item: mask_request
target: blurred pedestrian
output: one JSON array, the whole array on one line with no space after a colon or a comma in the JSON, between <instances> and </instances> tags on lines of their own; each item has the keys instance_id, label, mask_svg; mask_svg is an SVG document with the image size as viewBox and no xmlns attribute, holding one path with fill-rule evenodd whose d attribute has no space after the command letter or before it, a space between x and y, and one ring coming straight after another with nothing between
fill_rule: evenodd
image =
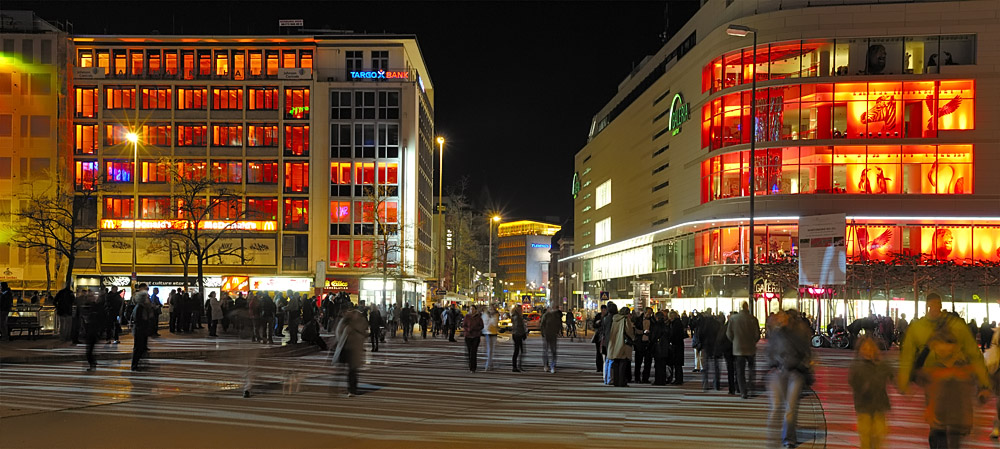
<instances>
[{"instance_id":1,"label":"blurred pedestrian","mask_svg":"<svg viewBox=\"0 0 1000 449\"><path fill-rule=\"evenodd\" d=\"M248 301L247 301L249 321L251 330L251 342L262 342L260 328L262 323L261 318L261 306L259 297L261 296L261 292L255 292L248 295Z\"/></svg>"},{"instance_id":2,"label":"blurred pedestrian","mask_svg":"<svg viewBox=\"0 0 1000 449\"><path fill-rule=\"evenodd\" d=\"M455 336L458 326L463 324L461 312L457 308L455 304L453 303L448 311L448 336L449 342L458 342L455 340Z\"/></svg>"},{"instance_id":3,"label":"blurred pedestrian","mask_svg":"<svg viewBox=\"0 0 1000 449\"><path fill-rule=\"evenodd\" d=\"M484 370L489 371L495 368L493 361L493 356L496 348L497 338L499 331L498 323L499 319L499 314L495 306L490 305L485 308L485 312L482 314L483 326L483 339L485 343L485 363ZM404 307L404 316L406 310Z\"/></svg>"},{"instance_id":4,"label":"blurred pedestrian","mask_svg":"<svg viewBox=\"0 0 1000 449\"><path fill-rule=\"evenodd\" d=\"M422 339L427 339L427 333L430 320L430 315L425 306L425 308L418 313L418 322L421 332Z\"/></svg>"},{"instance_id":5,"label":"blurred pedestrian","mask_svg":"<svg viewBox=\"0 0 1000 449\"><path fill-rule=\"evenodd\" d=\"M636 334L635 349L635 367L634 378L636 383L649 383L650 372L653 364L652 332L652 328L655 321L651 307L646 307L640 317L634 324Z\"/></svg>"},{"instance_id":6,"label":"blurred pedestrian","mask_svg":"<svg viewBox=\"0 0 1000 449\"><path fill-rule=\"evenodd\" d=\"M81 313L83 321L83 327L85 332L86 344L86 356L89 366L87 371L94 371L97 367L96 359L94 353L94 348L97 341L101 334L106 332L106 322L108 313L106 302L107 293L105 288L105 292L99 295L90 295L85 303L83 312Z\"/></svg>"},{"instance_id":7,"label":"blurred pedestrian","mask_svg":"<svg viewBox=\"0 0 1000 449\"><path fill-rule=\"evenodd\" d=\"M134 306L132 321L135 322L133 336L133 352L131 366L131 371L138 371L145 368L140 365L142 358L148 354L148 338L152 332L153 320L155 316L152 305L149 299L147 284L141 283L136 286L136 291L133 297Z\"/></svg>"},{"instance_id":8,"label":"blurred pedestrian","mask_svg":"<svg viewBox=\"0 0 1000 449\"><path fill-rule=\"evenodd\" d=\"M259 321L259 336L261 344L274 344L273 336L274 338L275 317L277 310L274 302L267 292L261 292L259 296L260 308L261 313Z\"/></svg>"},{"instance_id":9,"label":"blurred pedestrian","mask_svg":"<svg viewBox=\"0 0 1000 449\"><path fill-rule=\"evenodd\" d=\"M401 326L404 342L407 342L412 335L414 320L414 309L407 302L401 310L400 310L398 319Z\"/></svg>"},{"instance_id":10,"label":"blurred pedestrian","mask_svg":"<svg viewBox=\"0 0 1000 449\"><path fill-rule=\"evenodd\" d=\"M378 352L379 348L379 342L381 338L382 326L385 324L377 307L373 304L369 308L368 325L369 323L369 334L372 352Z\"/></svg>"},{"instance_id":11,"label":"blurred pedestrian","mask_svg":"<svg viewBox=\"0 0 1000 449\"><path fill-rule=\"evenodd\" d=\"M727 371L727 379L728 395L734 395L740 393L739 385L737 380L735 358L733 351L733 344L731 339L725 334L728 327L728 320L720 331L718 342L723 358L724 358ZM729 321L737 314L732 310L729 315ZM721 314L720 319L726 319Z\"/></svg>"},{"instance_id":12,"label":"blurred pedestrian","mask_svg":"<svg viewBox=\"0 0 1000 449\"><path fill-rule=\"evenodd\" d=\"M667 313L661 310L655 314L655 321L652 326L651 345L654 362L654 378L653 385L667 385L668 381L668 363L670 355L670 347L669 330L666 319Z\"/></svg>"},{"instance_id":13,"label":"blurred pedestrian","mask_svg":"<svg viewBox=\"0 0 1000 449\"><path fill-rule=\"evenodd\" d=\"M612 384L616 387L628 387L627 380L629 375L628 362L632 358L634 341L636 336L633 322L629 317L630 313L628 307L622 307L612 318L612 325L609 331L607 357L612 360L611 372Z\"/></svg>"},{"instance_id":14,"label":"blurred pedestrian","mask_svg":"<svg viewBox=\"0 0 1000 449\"><path fill-rule=\"evenodd\" d=\"M159 337L160 335L158 331L159 320L162 310L163 304L158 295L159 289L154 287L153 292L150 296L150 301L153 308L154 314L153 323L153 327L151 335L153 337ZM124 315L123 318L127 319L131 315Z\"/></svg>"},{"instance_id":15,"label":"blurred pedestrian","mask_svg":"<svg viewBox=\"0 0 1000 449\"><path fill-rule=\"evenodd\" d=\"M731 317L726 330L726 335L733 344L733 350L737 381L743 399L748 399L751 395L751 391L754 387L756 380L755 368L756 350L756 345L760 338L759 320L750 313L748 302L744 301L741 305L741 309L739 313Z\"/></svg>"},{"instance_id":16,"label":"blurred pedestrian","mask_svg":"<svg viewBox=\"0 0 1000 449\"><path fill-rule=\"evenodd\" d=\"M113 292L108 294L103 304L105 308L105 316L103 320L105 324L105 336L108 343L118 344L121 330L119 319L124 309L124 301L119 291L115 288Z\"/></svg>"},{"instance_id":17,"label":"blurred pedestrian","mask_svg":"<svg viewBox=\"0 0 1000 449\"><path fill-rule=\"evenodd\" d=\"M613 359L609 354L608 350L611 340L614 338L611 333L614 321L614 317L618 315L618 307L616 303L610 301L606 304L607 308L606 313L602 319L601 324L601 333L602 339L601 341L602 351L604 355L604 363L603 370L604 376L603 380L605 385L611 385L613 382Z\"/></svg>"},{"instance_id":18,"label":"blurred pedestrian","mask_svg":"<svg viewBox=\"0 0 1000 449\"><path fill-rule=\"evenodd\" d=\"M604 354L602 348L603 337L601 331L603 318L607 313L607 305L602 305L600 313L594 315L592 321L591 325L593 329L593 334L592 341L595 345L595 353L596 371L601 374L604 370Z\"/></svg>"},{"instance_id":19,"label":"blurred pedestrian","mask_svg":"<svg viewBox=\"0 0 1000 449\"><path fill-rule=\"evenodd\" d=\"M7 282L0 282L0 332L5 340L9 341L11 340L10 331L8 324L8 317L13 308L13 293L10 289Z\"/></svg>"},{"instance_id":20,"label":"blurred pedestrian","mask_svg":"<svg viewBox=\"0 0 1000 449\"><path fill-rule=\"evenodd\" d=\"M556 373L558 337L562 329L561 312L557 306L550 306L549 310L542 317L540 323L540 331L542 338L543 350L542 348L543 364L543 368L553 374Z\"/></svg>"},{"instance_id":21,"label":"blurred pedestrian","mask_svg":"<svg viewBox=\"0 0 1000 449\"><path fill-rule=\"evenodd\" d=\"M767 349L770 373L771 406L768 423L772 433L772 441L777 446L782 445L787 448L798 447L797 428L797 413L802 389L812 384L813 376L811 365L811 348L809 342L811 334L795 311L783 311L775 315L774 324L769 334Z\"/></svg>"},{"instance_id":22,"label":"blurred pedestrian","mask_svg":"<svg viewBox=\"0 0 1000 449\"><path fill-rule=\"evenodd\" d=\"M985 319L982 325L979 330L980 350L985 351L992 346L992 340L994 331L990 324Z\"/></svg>"},{"instance_id":23,"label":"blurred pedestrian","mask_svg":"<svg viewBox=\"0 0 1000 449\"><path fill-rule=\"evenodd\" d=\"M857 350L857 356L849 368L848 381L853 393L855 411L857 416L857 431L859 435L861 449L879 449L885 447L884 442L888 429L886 415L890 408L887 387L893 376L892 370L886 362L881 359L880 349L875 341L868 337L864 337L858 341Z\"/></svg>"},{"instance_id":24,"label":"blurred pedestrian","mask_svg":"<svg viewBox=\"0 0 1000 449\"><path fill-rule=\"evenodd\" d=\"M348 387L347 398L358 394L358 372L364 361L364 351L363 344L370 325L362 314L349 305L343 313L343 317L338 323L335 334L337 338L337 346L333 359L347 366Z\"/></svg>"},{"instance_id":25,"label":"blurred pedestrian","mask_svg":"<svg viewBox=\"0 0 1000 449\"><path fill-rule=\"evenodd\" d=\"M684 381L684 374L683 370L685 359L685 347L684 340L688 338L687 329L682 319L675 311L671 311L669 315L668 326L668 337L670 341L670 356L668 363L672 369L672 385L682 385Z\"/></svg>"},{"instance_id":26,"label":"blurred pedestrian","mask_svg":"<svg viewBox=\"0 0 1000 449\"><path fill-rule=\"evenodd\" d=\"M289 335L289 344L298 344L298 335L301 313L302 303L298 293L293 293L289 291L289 299L288 303L285 307L286 323Z\"/></svg>"},{"instance_id":27,"label":"blurred pedestrian","mask_svg":"<svg viewBox=\"0 0 1000 449\"><path fill-rule=\"evenodd\" d=\"M55 301L56 316L58 320L57 325L59 336L62 341L70 341L71 335L74 296L72 290L67 287L62 289L56 294Z\"/></svg>"},{"instance_id":28,"label":"blurred pedestrian","mask_svg":"<svg viewBox=\"0 0 1000 449\"><path fill-rule=\"evenodd\" d=\"M214 291L209 293L209 297L206 306L209 334L210 337L218 337L217 331L219 322L222 318L223 314L222 307L222 301L217 296ZM227 293L223 293L223 295L227 295Z\"/></svg>"},{"instance_id":29,"label":"blurred pedestrian","mask_svg":"<svg viewBox=\"0 0 1000 449\"><path fill-rule=\"evenodd\" d=\"M512 360L512 372L521 372L523 369L524 347L524 342L527 336L527 330L520 304L512 306L510 315L511 317L511 333L514 346Z\"/></svg>"},{"instance_id":30,"label":"blurred pedestrian","mask_svg":"<svg viewBox=\"0 0 1000 449\"><path fill-rule=\"evenodd\" d=\"M702 370L702 385L703 391L708 391L711 387L717 391L721 390L721 377L720 366L721 348L718 344L719 334L721 329L721 325L713 313L711 308L707 308L700 316L701 317L697 329L698 337L702 346L702 355L703 359Z\"/></svg>"},{"instance_id":31,"label":"blurred pedestrian","mask_svg":"<svg viewBox=\"0 0 1000 449\"><path fill-rule=\"evenodd\" d=\"M476 306L472 305L469 310L463 321L464 338L466 345L469 370L474 373L477 368L477 360L478 350L484 325L483 321Z\"/></svg>"}]
</instances>

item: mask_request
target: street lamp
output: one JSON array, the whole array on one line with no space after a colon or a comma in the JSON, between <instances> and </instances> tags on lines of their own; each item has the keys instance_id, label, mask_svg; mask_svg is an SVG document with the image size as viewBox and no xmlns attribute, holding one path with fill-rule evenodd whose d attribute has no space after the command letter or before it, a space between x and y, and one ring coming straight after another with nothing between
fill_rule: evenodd
<instances>
[{"instance_id":1,"label":"street lamp","mask_svg":"<svg viewBox=\"0 0 1000 449\"><path fill-rule=\"evenodd\" d=\"M756 313L754 293L755 247L754 237L755 227L754 210L755 200L755 148L756 114L755 110L756 102L756 64L757 30L748 26L734 24L727 27L726 32L729 36L745 37L749 34L753 34L752 67L752 81L750 135L749 196L749 239L750 253L748 275L748 293L750 302Z\"/></svg>"},{"instance_id":2,"label":"street lamp","mask_svg":"<svg viewBox=\"0 0 1000 449\"><path fill-rule=\"evenodd\" d=\"M133 181L133 207L132 236L133 240L132 245L132 290L131 292L134 296L137 280L137 272L136 268L137 262L136 248L137 244L137 238L136 234L137 222L139 216L138 197L138 185L137 181L138 167L137 156L139 135L133 131L128 131L125 137L133 146L133 165L131 174Z\"/></svg>"},{"instance_id":3,"label":"street lamp","mask_svg":"<svg viewBox=\"0 0 1000 449\"><path fill-rule=\"evenodd\" d=\"M495 222L499 223L502 218L498 215L493 215L489 221L489 237L488 260L489 291L488 294L489 302L492 303L493 295L493 285L494 275L492 269L492 247L493 223Z\"/></svg>"},{"instance_id":4,"label":"street lamp","mask_svg":"<svg viewBox=\"0 0 1000 449\"><path fill-rule=\"evenodd\" d=\"M438 217L439 225L436 248L438 253L437 268L438 289L442 289L442 276L443 256L441 248L441 243L443 242L444 226L442 215L443 211L443 199L442 195L443 175L443 146L445 139L441 136L437 136L436 141L439 146L439 163L438 182L439 186L438 193Z\"/></svg>"}]
</instances>

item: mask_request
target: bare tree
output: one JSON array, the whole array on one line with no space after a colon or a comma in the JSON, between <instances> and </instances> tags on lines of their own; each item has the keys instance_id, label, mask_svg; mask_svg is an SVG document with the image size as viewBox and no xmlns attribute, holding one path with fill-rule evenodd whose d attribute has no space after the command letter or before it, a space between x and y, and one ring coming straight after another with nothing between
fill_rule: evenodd
<instances>
[{"instance_id":1,"label":"bare tree","mask_svg":"<svg viewBox=\"0 0 1000 449\"><path fill-rule=\"evenodd\" d=\"M448 193L451 204L450 208L445 217L445 227L452 230L451 270L454 290L463 285L466 289L473 289L473 265L485 266L485 262L479 250L484 244L474 228L474 215L466 193L468 182L467 177L462 177L456 185L449 186Z\"/></svg>"},{"instance_id":2,"label":"bare tree","mask_svg":"<svg viewBox=\"0 0 1000 449\"><path fill-rule=\"evenodd\" d=\"M366 201L362 202L362 221L371 225L363 224L362 234L374 235L370 257L371 267L382 277L382 305L386 306L387 298L386 288L390 279L395 280L404 274L400 261L404 248L399 239L401 228L398 215L398 204L394 200L396 192L389 185L376 187L365 187Z\"/></svg>"},{"instance_id":3,"label":"bare tree","mask_svg":"<svg viewBox=\"0 0 1000 449\"><path fill-rule=\"evenodd\" d=\"M47 283L50 281L49 255L53 253L67 261L64 283L64 287L69 288L72 284L74 266L80 253L94 251L99 235L99 229L96 222L96 202L99 192L104 190L103 185L97 179L84 185L77 193L64 190L59 182L54 183L55 192L31 193L26 208L13 215L15 219L13 223L13 240L19 247L40 252L45 256ZM61 264L57 261L57 267Z\"/></svg>"},{"instance_id":4,"label":"bare tree","mask_svg":"<svg viewBox=\"0 0 1000 449\"><path fill-rule=\"evenodd\" d=\"M200 293L204 294L204 265L213 263L220 264L224 261L236 259L240 264L249 260L244 256L242 245L230 245L225 240L240 238L246 212L242 206L242 198L211 177L207 175L205 165L193 166L171 160L168 164L168 171L174 187L174 200L171 204L170 211L175 220L172 226L161 230L159 236L161 246L178 257L184 268L186 286L191 260L196 264L197 285Z\"/></svg>"}]
</instances>

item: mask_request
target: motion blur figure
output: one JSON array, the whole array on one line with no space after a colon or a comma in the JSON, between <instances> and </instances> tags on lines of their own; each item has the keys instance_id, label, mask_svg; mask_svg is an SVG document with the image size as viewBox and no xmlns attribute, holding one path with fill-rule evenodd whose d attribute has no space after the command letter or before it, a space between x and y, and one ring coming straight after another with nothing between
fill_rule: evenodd
<instances>
[{"instance_id":1,"label":"motion blur figure","mask_svg":"<svg viewBox=\"0 0 1000 449\"><path fill-rule=\"evenodd\" d=\"M811 384L813 378L811 362L810 332L796 312L791 310L778 313L774 319L774 326L769 335L767 350L770 372L771 408L769 418L769 424L773 446L791 448L798 446L797 431L797 414L801 392L804 387Z\"/></svg>"},{"instance_id":2,"label":"motion blur figure","mask_svg":"<svg viewBox=\"0 0 1000 449\"><path fill-rule=\"evenodd\" d=\"M941 297L935 292L926 297L926 316L913 321L907 329L901 350L899 372L897 376L898 390L905 395L909 392L910 384L914 382L923 387L926 401L925 418L930 426L929 442L930 448L946 448L959 447L962 437L972 429L972 398L977 381L982 396L990 386L982 354L966 324L959 318L942 311Z\"/></svg>"},{"instance_id":3,"label":"motion blur figure","mask_svg":"<svg viewBox=\"0 0 1000 449\"><path fill-rule=\"evenodd\" d=\"M364 343L369 327L369 323L361 313L348 305L336 329L337 345L333 360L346 364L348 377L348 387L347 398L358 394L358 372L364 361Z\"/></svg>"},{"instance_id":4,"label":"motion blur figure","mask_svg":"<svg viewBox=\"0 0 1000 449\"><path fill-rule=\"evenodd\" d=\"M877 343L869 337L863 337L859 340L857 356L849 368L848 381L853 393L855 410L857 417L857 429L859 436L861 449L878 449L884 447L884 440L888 430L886 418L886 414L890 408L887 387L893 376L892 370L886 362L881 359L881 355Z\"/></svg>"}]
</instances>

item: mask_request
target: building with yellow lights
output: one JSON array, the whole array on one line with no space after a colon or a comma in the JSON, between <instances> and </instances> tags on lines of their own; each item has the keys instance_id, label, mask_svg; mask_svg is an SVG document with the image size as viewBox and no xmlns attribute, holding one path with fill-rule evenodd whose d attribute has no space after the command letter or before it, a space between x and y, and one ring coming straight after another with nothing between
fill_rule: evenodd
<instances>
[{"instance_id":1,"label":"building with yellow lights","mask_svg":"<svg viewBox=\"0 0 1000 449\"><path fill-rule=\"evenodd\" d=\"M497 296L515 300L523 296L532 296L532 304L540 302L544 303L548 298L549 266L550 259L551 239L562 227L538 221L521 220L499 224L497 228L498 243Z\"/></svg>"}]
</instances>

